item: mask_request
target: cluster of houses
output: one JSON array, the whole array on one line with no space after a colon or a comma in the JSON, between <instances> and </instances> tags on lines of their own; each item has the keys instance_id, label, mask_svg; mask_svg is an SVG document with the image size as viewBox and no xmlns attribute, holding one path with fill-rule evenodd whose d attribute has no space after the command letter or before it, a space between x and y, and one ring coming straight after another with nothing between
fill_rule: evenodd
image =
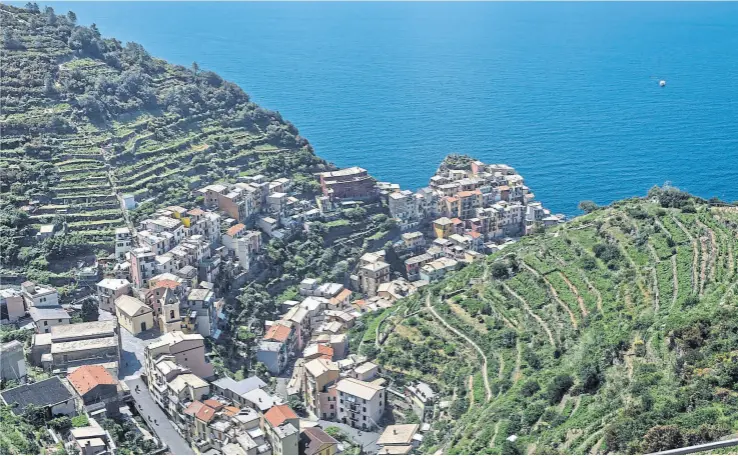
<instances>
[{"instance_id":1,"label":"cluster of houses","mask_svg":"<svg viewBox=\"0 0 738 456\"><path fill-rule=\"evenodd\" d=\"M349 355L348 332L363 313L382 310L461 266L507 245L515 237L562 221L536 202L520 175L508 166L473 162L467 170L440 168L427 187L413 193L376 180L359 166L318 174L322 193L311 202L291 195L292 180L284 178L268 181L263 175L239 177L237 183L211 184L194 192L203 198L203 208L165 207L140 223L136 230L115 229L115 268L95 286L99 308L114 315L112 320L74 323L68 306L62 306L56 289L27 281L18 289L0 289L1 322L20 324L29 318L34 331L29 352L17 340L2 344L2 380L14 380L22 385L0 392L1 401L20 410L31 403L45 408L49 416L87 414L92 425L76 429L66 437L67 448L82 454L115 453L115 444L95 420L118 415L122 404L132 399L125 383L119 381L123 329L134 336L161 335L145 348L143 373L152 398L197 453L230 454L333 454L339 451L338 442L318 427L302 427L296 413L255 376L238 381L227 377L217 379L205 353L205 337L218 338L227 323L225 301L221 296L224 284L237 287L259 271L253 269L263 251L264 237L287 239L300 230L309 230L312 221L336 218L341 208L382 201L403 231L390 258L383 249L362 255L347 285L306 278L299 285L300 300L283 302L280 319L265 322L255 355L274 376L293 366L286 393L301 397L312 416L366 430L382 429L383 416L390 402L412 408L422 418L436 396L423 382L407 386L401 394L386 385L378 366L359 355ZM382 454L409 454L421 443L425 424L388 426L378 442ZM27 361L53 375L48 380L24 385ZM363 294L352 301L352 289Z\"/></svg>"},{"instance_id":2,"label":"cluster of houses","mask_svg":"<svg viewBox=\"0 0 738 456\"><path fill-rule=\"evenodd\" d=\"M524 182L524 178L510 166L502 164L488 165L474 160L467 169L452 169L442 166L430 180L430 185L415 192L399 190L399 186L384 186L390 215L405 224L424 219L433 220L436 237L446 237L453 233L460 234L476 233L480 235L482 242L526 234L535 229L536 224L555 225L563 221L563 216L553 215L539 203L533 201L534 196Z\"/></svg>"},{"instance_id":3,"label":"cluster of houses","mask_svg":"<svg viewBox=\"0 0 738 456\"><path fill-rule=\"evenodd\" d=\"M205 208L218 209L226 218L226 222L230 225L241 223L254 225L271 238L283 239L298 230L302 229L304 223L318 218L322 212L310 200L300 199L289 194L293 184L289 178L281 178L268 182L263 175L239 177L240 182L234 183L212 184L197 190L196 194L203 195ZM238 250L238 246L234 246L233 250Z\"/></svg>"},{"instance_id":4,"label":"cluster of houses","mask_svg":"<svg viewBox=\"0 0 738 456\"><path fill-rule=\"evenodd\" d=\"M280 398L267 392L265 383L257 377L250 377L239 381L226 377L215 379L213 366L207 361L203 335L172 331L155 340L145 348L145 363L144 367L150 393L155 402L166 414L177 430L199 454L298 454L300 435L299 418L291 408Z\"/></svg>"}]
</instances>

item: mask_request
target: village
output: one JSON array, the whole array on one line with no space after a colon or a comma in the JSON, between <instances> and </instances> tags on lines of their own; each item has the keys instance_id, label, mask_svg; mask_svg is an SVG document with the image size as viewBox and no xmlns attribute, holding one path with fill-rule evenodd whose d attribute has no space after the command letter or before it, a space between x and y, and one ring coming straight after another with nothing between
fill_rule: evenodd
<instances>
[{"instance_id":1,"label":"village","mask_svg":"<svg viewBox=\"0 0 738 456\"><path fill-rule=\"evenodd\" d=\"M452 272L510 245L519 237L561 223L565 218L544 208L512 167L472 161L461 170L442 165L427 187L414 192L386 182L379 182L358 166L319 174L320 195L300 199L288 177L270 180L258 174L192 189L200 205L163 207L142 221L115 229L115 253L102 270L90 298L97 310L96 321L78 321L84 305L62 302L54 286L26 281L18 288L0 289L3 323L33 331L30 342L10 341L2 345L2 379L15 385L0 392L0 400L19 414L28 406L41 407L48 416L86 416L88 424L54 436L75 454L115 454L116 448L110 433L99 424L108 419L130 422L156 448L176 454L333 454L356 451L362 454L410 454L419 446L444 402L431 385L417 381L399 388L389 383L380 364L352 350L348 333L362 322L362 315L383 310ZM211 347L235 332L232 299L249 282L257 279L269 239L288 240L323 223L339 227L342 213L371 204L383 209L393 223L389 250L364 251L355 261L342 284L308 276L298 278L297 293L280 303L275 319L255 322L249 328L256 336L252 354L265 373L238 378L222 374L211 361ZM413 411L420 423L395 424L392 410L397 408ZM45 373L46 380L27 382L30 371ZM134 196L123 197L124 209L136 208ZM41 227L38 236L53 236L53 229Z\"/></svg>"}]
</instances>

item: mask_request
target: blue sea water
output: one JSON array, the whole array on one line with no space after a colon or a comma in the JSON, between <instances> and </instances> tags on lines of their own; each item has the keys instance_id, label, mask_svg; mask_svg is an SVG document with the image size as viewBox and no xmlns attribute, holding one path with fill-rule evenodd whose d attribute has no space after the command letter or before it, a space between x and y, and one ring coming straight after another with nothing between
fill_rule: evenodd
<instances>
[{"instance_id":1,"label":"blue sea water","mask_svg":"<svg viewBox=\"0 0 738 456\"><path fill-rule=\"evenodd\" d=\"M600 203L646 193L651 186L668 182L702 196L738 200L738 81L738 3L416 3L143 3L52 3L57 13L73 9L82 24L96 23L105 35L143 44L152 54L186 66L197 60L201 68L213 70L243 87L258 104L281 112L310 140L318 154L340 166L360 165L378 178L412 189L424 186L442 158L450 152L467 153L487 162L504 162L517 168L540 200L554 211L575 214L579 200L590 199ZM666 79L667 87L659 88L658 80Z\"/></svg>"}]
</instances>

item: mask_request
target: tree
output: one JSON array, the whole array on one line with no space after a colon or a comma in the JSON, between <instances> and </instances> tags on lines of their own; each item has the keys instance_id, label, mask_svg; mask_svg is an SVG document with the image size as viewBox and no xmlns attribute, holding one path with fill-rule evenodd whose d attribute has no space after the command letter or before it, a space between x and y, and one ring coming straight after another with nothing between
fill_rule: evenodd
<instances>
[{"instance_id":1,"label":"tree","mask_svg":"<svg viewBox=\"0 0 738 456\"><path fill-rule=\"evenodd\" d=\"M573 384L573 380L571 376L567 374L561 374L556 376L548 386L547 391L549 399L552 404L558 403L564 395L571 387Z\"/></svg>"},{"instance_id":2,"label":"tree","mask_svg":"<svg viewBox=\"0 0 738 456\"><path fill-rule=\"evenodd\" d=\"M584 200L586 201L581 201L578 206L579 209L588 214L595 211L599 209L599 206L594 202L590 200Z\"/></svg>"},{"instance_id":3,"label":"tree","mask_svg":"<svg viewBox=\"0 0 738 456\"><path fill-rule=\"evenodd\" d=\"M684 446L684 437L681 431L677 426L671 425L659 425L651 428L645 435L643 439L643 448L644 452L653 453L672 449Z\"/></svg>"},{"instance_id":4,"label":"tree","mask_svg":"<svg viewBox=\"0 0 738 456\"><path fill-rule=\"evenodd\" d=\"M522 386L520 391L523 396L527 397L531 396L540 390L540 386L537 381L533 380L527 380Z\"/></svg>"},{"instance_id":5,"label":"tree","mask_svg":"<svg viewBox=\"0 0 738 456\"><path fill-rule=\"evenodd\" d=\"M289 407L295 411L299 416L305 416L307 410L304 403L296 396L290 396L288 402Z\"/></svg>"},{"instance_id":6,"label":"tree","mask_svg":"<svg viewBox=\"0 0 738 456\"><path fill-rule=\"evenodd\" d=\"M99 308L92 300L88 299L83 302L81 312L82 320L85 322L97 321L99 317Z\"/></svg>"},{"instance_id":7,"label":"tree","mask_svg":"<svg viewBox=\"0 0 738 456\"><path fill-rule=\"evenodd\" d=\"M492 264L491 269L491 273L493 278L500 279L505 279L509 277L509 273L508 266L505 261L497 261Z\"/></svg>"},{"instance_id":8,"label":"tree","mask_svg":"<svg viewBox=\"0 0 738 456\"><path fill-rule=\"evenodd\" d=\"M67 19L69 20L71 24L76 24L77 18L76 14L72 11L68 11L67 15Z\"/></svg>"}]
</instances>

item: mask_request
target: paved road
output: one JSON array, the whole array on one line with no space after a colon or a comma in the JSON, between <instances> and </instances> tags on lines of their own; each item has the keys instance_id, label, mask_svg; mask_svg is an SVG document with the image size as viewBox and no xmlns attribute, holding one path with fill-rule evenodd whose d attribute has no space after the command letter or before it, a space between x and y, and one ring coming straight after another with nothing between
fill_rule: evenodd
<instances>
[{"instance_id":1,"label":"paved road","mask_svg":"<svg viewBox=\"0 0 738 456\"><path fill-rule=\"evenodd\" d=\"M361 431L346 424L331 421L321 420L317 420L323 430L329 427L337 427L345 434L350 437L352 441L358 444L361 444L363 449L362 454L377 454L381 448L376 443L381 434L376 432Z\"/></svg>"},{"instance_id":2,"label":"paved road","mask_svg":"<svg viewBox=\"0 0 738 456\"><path fill-rule=\"evenodd\" d=\"M176 430L173 424L169 421L164 413L154 401L149 392L146 386L140 377L124 380L129 388L137 410L141 416L164 444L168 446L169 451L173 454L178 455L191 455L195 454L194 452L184 439ZM140 388L136 392L136 386Z\"/></svg>"},{"instance_id":3,"label":"paved road","mask_svg":"<svg viewBox=\"0 0 738 456\"><path fill-rule=\"evenodd\" d=\"M144 348L160 335L157 330L149 330L142 333L137 336L132 335L129 331L120 326L121 336L121 343L122 347L120 364L119 369L119 377L126 379L134 378L140 376L143 371L144 365ZM98 321L111 320L116 317L112 314L100 308Z\"/></svg>"}]
</instances>

